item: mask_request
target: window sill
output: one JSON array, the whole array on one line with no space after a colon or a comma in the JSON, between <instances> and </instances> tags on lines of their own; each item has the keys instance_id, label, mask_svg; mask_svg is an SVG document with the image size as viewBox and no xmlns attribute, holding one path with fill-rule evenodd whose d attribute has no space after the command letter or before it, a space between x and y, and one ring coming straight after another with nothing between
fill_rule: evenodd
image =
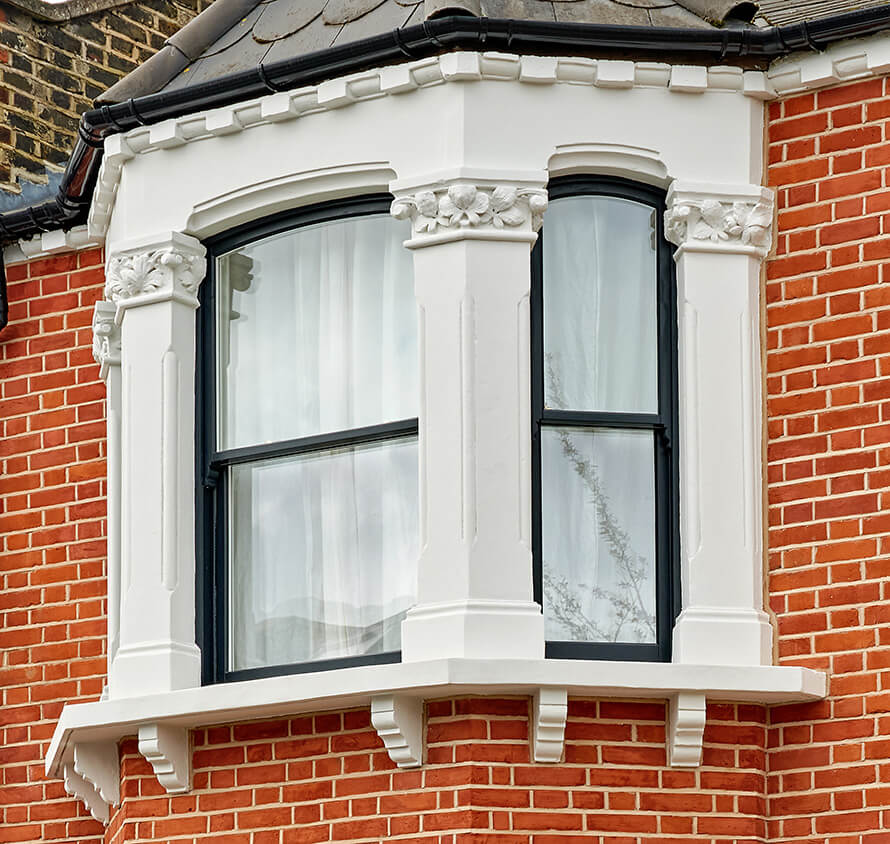
<instances>
[{"instance_id":1,"label":"window sill","mask_svg":"<svg viewBox=\"0 0 890 844\"><path fill-rule=\"evenodd\" d=\"M150 759L165 756L162 745L184 735L187 768L187 730L205 725L368 705L384 699L396 732L407 709L422 714L423 699L472 694L525 694L535 698L535 713L531 731L537 761L559 761L562 751L567 696L670 699L672 764L690 766L695 759L694 748L704 726L705 699L770 704L813 701L826 697L828 676L819 671L793 666L739 666L569 660L501 660L447 659L422 662L375 665L222 684L138 697L65 706L45 760L47 776L69 778L69 767L81 781L104 780L105 787L93 787L109 803L117 773L90 771L90 755L85 749L76 760L76 749L105 747L104 760L117 759L116 743L123 737L140 734L140 750ZM154 765L160 779L171 792L189 790L187 773L161 775L162 765ZM400 763L383 729L375 723L393 758ZM419 764L420 759L403 754L404 767ZM167 757L166 768L177 766ZM688 751L691 732L693 751Z\"/></svg>"}]
</instances>

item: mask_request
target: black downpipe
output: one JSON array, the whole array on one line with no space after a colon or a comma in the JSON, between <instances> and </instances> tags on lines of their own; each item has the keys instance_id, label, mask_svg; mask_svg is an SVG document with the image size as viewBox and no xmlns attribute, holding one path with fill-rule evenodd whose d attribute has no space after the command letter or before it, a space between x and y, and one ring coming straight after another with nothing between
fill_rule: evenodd
<instances>
[{"instance_id":1,"label":"black downpipe","mask_svg":"<svg viewBox=\"0 0 890 844\"><path fill-rule=\"evenodd\" d=\"M821 50L834 41L868 35L890 28L890 6L886 5L807 22L763 28L713 29L690 29L567 23L453 16L434 19L348 44L294 57L174 91L156 93L117 104L100 106L82 114L77 140L56 196L46 202L0 214L0 241L8 243L49 230L70 228L85 221L101 162L105 137L174 117L228 105L276 91L293 89L363 70L462 49L503 51L523 55L611 55L678 56L703 63L737 60L760 66L796 50ZM5 325L5 311L0 304L0 329Z\"/></svg>"}]
</instances>

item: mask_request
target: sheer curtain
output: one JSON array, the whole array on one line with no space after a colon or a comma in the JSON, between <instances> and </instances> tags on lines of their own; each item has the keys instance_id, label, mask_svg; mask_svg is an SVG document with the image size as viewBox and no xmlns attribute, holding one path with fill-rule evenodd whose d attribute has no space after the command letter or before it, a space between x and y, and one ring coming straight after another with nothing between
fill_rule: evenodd
<instances>
[{"instance_id":1,"label":"sheer curtain","mask_svg":"<svg viewBox=\"0 0 890 844\"><path fill-rule=\"evenodd\" d=\"M231 313L220 313L222 374L220 411L222 448L234 448L363 427L417 415L416 311L411 258L401 244L408 235L403 223L381 216L353 218L300 229L244 248L237 254L252 260L250 287L240 292L230 283ZM230 499L230 668L235 669L398 650L401 618L414 601L417 548L417 438L408 437L245 464L232 468ZM226 286L226 260L221 259L221 294ZM219 295L224 309L230 299Z\"/></svg>"},{"instance_id":2,"label":"sheer curtain","mask_svg":"<svg viewBox=\"0 0 890 844\"><path fill-rule=\"evenodd\" d=\"M655 642L655 531L654 444L652 432L610 428L604 425L584 428L545 426L542 432L542 546L546 635L549 640L574 641ZM642 204L618 198L583 196L555 200L548 211L543 240L544 348L545 406L552 409L616 413L657 413L657 276L653 210Z\"/></svg>"}]
</instances>

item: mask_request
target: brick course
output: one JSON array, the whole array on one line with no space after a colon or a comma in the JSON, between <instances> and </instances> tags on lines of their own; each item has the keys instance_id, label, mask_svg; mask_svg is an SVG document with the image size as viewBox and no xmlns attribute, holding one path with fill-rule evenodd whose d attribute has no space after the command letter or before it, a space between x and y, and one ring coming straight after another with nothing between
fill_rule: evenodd
<instances>
[{"instance_id":1,"label":"brick course","mask_svg":"<svg viewBox=\"0 0 890 844\"><path fill-rule=\"evenodd\" d=\"M874 79L789 98L769 106L769 184L777 189L778 245L766 273L770 603L777 617L779 661L827 670L831 673L830 699L812 705L771 708L769 735L769 840L775 844L816 841L878 843L890 842L890 698L885 692L890 664L890 393L890 199L887 178L890 155L888 79Z\"/></svg>"},{"instance_id":2,"label":"brick course","mask_svg":"<svg viewBox=\"0 0 890 844\"><path fill-rule=\"evenodd\" d=\"M0 784L0 841L102 841L102 830L79 802L67 797L62 782L43 778L43 758L64 703L98 699L105 679L105 446L104 391L92 353L91 321L94 302L101 297L104 280L101 251L90 250L7 267L11 320L0 338L0 474L4 507L0 520L2 563L0 570Z\"/></svg>"}]
</instances>

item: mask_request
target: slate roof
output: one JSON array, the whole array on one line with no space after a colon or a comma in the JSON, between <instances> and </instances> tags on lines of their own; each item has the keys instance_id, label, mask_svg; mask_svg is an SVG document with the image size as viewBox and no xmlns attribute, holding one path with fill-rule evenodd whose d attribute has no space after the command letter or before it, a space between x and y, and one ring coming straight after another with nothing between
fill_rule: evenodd
<instances>
[{"instance_id":1,"label":"slate roof","mask_svg":"<svg viewBox=\"0 0 890 844\"><path fill-rule=\"evenodd\" d=\"M228 32L205 50L201 57L169 83L163 90L173 90L266 63L369 37L384 32L422 22L424 18L424 0L264 0ZM486 17L670 27L706 27L710 25L672 0L518 0L481 0L482 12Z\"/></svg>"}]
</instances>

